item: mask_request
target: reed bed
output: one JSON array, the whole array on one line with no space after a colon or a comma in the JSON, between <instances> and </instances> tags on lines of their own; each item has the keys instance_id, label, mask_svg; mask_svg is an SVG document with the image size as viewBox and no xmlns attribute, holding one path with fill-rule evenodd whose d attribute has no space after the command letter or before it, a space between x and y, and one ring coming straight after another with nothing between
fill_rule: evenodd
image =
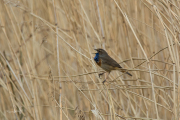
<instances>
[{"instance_id":1,"label":"reed bed","mask_svg":"<svg viewBox=\"0 0 180 120\"><path fill-rule=\"evenodd\" d=\"M7 120L80 120L153 120L157 119L170 120L176 120L180 119L180 111L179 107L180 99L179 67L180 11L180 1L174 0L35 0L28 1L26 0L0 0L0 84L0 120ZM99 78L98 74L103 70L96 65L93 59L94 58L95 48L102 48L106 50L111 57L118 61L123 68L128 70L133 76L131 77L118 71L111 72L110 77L104 85L102 83L105 77L104 75Z\"/></svg>"}]
</instances>

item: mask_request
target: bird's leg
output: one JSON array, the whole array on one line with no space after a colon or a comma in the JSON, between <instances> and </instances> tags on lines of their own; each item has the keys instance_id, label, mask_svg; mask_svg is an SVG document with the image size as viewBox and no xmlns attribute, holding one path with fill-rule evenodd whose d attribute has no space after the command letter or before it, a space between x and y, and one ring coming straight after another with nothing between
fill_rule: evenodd
<instances>
[{"instance_id":1,"label":"bird's leg","mask_svg":"<svg viewBox=\"0 0 180 120\"><path fill-rule=\"evenodd\" d=\"M107 81L106 80L108 77L110 73L109 71L108 74L104 81L102 82L103 84Z\"/></svg>"},{"instance_id":2,"label":"bird's leg","mask_svg":"<svg viewBox=\"0 0 180 120\"><path fill-rule=\"evenodd\" d=\"M107 72L102 72L104 73L100 73L99 76L100 79L100 76L104 74L105 73Z\"/></svg>"}]
</instances>

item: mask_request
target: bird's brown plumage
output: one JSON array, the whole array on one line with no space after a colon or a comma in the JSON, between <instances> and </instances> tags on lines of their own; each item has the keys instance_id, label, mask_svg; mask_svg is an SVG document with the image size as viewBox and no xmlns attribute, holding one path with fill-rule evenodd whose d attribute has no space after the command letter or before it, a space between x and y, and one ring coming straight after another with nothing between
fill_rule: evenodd
<instances>
[{"instance_id":1,"label":"bird's brown plumage","mask_svg":"<svg viewBox=\"0 0 180 120\"><path fill-rule=\"evenodd\" d=\"M99 49L95 49L99 54L98 59L99 57L99 61L102 63L100 64L97 63L100 67L104 69L105 71L110 72L113 70L120 70L121 72L125 72L129 75L132 76L132 75L124 70L120 69L122 68L114 59L110 57L106 51L100 48Z\"/></svg>"}]
</instances>

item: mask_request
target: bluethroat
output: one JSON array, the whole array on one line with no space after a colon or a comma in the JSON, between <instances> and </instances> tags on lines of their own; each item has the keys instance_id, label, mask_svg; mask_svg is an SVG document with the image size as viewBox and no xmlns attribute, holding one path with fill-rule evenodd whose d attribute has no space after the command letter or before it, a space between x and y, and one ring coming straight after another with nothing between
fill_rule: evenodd
<instances>
[{"instance_id":1,"label":"bluethroat","mask_svg":"<svg viewBox=\"0 0 180 120\"><path fill-rule=\"evenodd\" d=\"M107 72L108 72L108 74L104 81L103 80L103 84L104 84L109 75L112 70L119 70L124 73L128 74L129 76L133 76L125 70L123 70L121 66L112 58L110 57L106 51L100 48L97 49L95 49L97 52L94 58L94 59L98 66L99 66ZM101 73L100 75L99 73L99 78L100 76L101 75L105 73Z\"/></svg>"}]
</instances>

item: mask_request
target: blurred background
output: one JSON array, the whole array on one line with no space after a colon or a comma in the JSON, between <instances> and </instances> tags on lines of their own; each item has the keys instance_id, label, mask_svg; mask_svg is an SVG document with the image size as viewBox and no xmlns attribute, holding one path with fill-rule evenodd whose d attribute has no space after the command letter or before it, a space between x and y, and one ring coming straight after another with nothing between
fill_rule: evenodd
<instances>
[{"instance_id":1,"label":"blurred background","mask_svg":"<svg viewBox=\"0 0 180 120\"><path fill-rule=\"evenodd\" d=\"M179 58L180 6L180 2L176 0L98 0L33 0L29 1L25 0L0 0L0 107L0 120L29 120L33 119L40 120L110 120L151 119L178 120L180 115L179 108L180 97L179 70ZM131 77L118 71L112 71L105 85L101 84L105 78L105 74L99 78L98 74L104 71L96 65L93 59L94 58L95 48L102 48L106 50L110 56L118 62L121 66L129 71L133 76Z\"/></svg>"}]
</instances>

